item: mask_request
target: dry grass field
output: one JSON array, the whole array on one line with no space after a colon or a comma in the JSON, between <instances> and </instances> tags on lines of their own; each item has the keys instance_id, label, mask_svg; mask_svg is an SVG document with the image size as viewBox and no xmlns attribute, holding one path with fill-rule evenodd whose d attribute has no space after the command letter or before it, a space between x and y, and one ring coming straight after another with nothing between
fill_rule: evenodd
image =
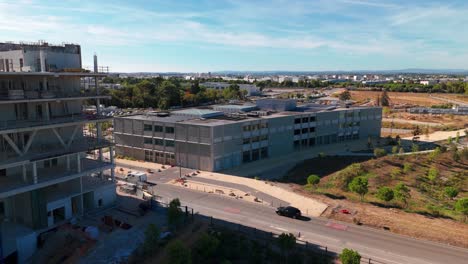
<instances>
[{"instance_id":1,"label":"dry grass field","mask_svg":"<svg viewBox=\"0 0 468 264\"><path fill-rule=\"evenodd\" d=\"M394 92L388 92L390 99L392 104L407 104L423 106L430 106L434 105L443 104L447 101L440 100L432 97L427 93L416 93ZM351 91L351 95L353 100L360 102L365 102L369 100L375 101L377 97L383 93L379 91ZM468 102L468 96L455 94L434 94L435 96L462 101Z\"/></svg>"}]
</instances>

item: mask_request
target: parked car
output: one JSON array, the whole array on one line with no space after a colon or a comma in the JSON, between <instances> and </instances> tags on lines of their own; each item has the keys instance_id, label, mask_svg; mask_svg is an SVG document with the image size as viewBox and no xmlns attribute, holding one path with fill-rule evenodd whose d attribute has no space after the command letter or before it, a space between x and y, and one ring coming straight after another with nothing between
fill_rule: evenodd
<instances>
[{"instance_id":1,"label":"parked car","mask_svg":"<svg viewBox=\"0 0 468 264\"><path fill-rule=\"evenodd\" d=\"M290 206L286 206L288 207L281 207L277 208L276 213L281 216L291 217L292 218L296 219L301 217L301 211L297 208Z\"/></svg>"}]
</instances>

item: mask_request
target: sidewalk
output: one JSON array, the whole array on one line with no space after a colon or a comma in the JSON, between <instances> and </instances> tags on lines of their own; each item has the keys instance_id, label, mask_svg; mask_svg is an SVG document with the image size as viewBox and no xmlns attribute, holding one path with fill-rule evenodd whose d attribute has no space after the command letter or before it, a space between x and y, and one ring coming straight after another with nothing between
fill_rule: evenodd
<instances>
[{"instance_id":1,"label":"sidewalk","mask_svg":"<svg viewBox=\"0 0 468 264\"><path fill-rule=\"evenodd\" d=\"M459 129L461 130L451 131L437 131L428 135L428 137L425 135L420 135L420 142L434 142L446 140L450 137L452 137L452 139L455 139L457 135L457 131L459 133L459 137L465 137L465 129ZM401 138L407 140L412 140L413 137L404 137L406 138Z\"/></svg>"}]
</instances>

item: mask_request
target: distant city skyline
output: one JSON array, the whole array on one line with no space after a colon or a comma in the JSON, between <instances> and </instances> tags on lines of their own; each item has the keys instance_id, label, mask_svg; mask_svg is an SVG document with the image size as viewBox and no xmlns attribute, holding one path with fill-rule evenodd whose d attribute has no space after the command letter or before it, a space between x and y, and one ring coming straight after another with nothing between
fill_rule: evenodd
<instances>
[{"instance_id":1,"label":"distant city skyline","mask_svg":"<svg viewBox=\"0 0 468 264\"><path fill-rule=\"evenodd\" d=\"M468 69L468 37L463 31L468 23L468 3L462 0L446 1L405 1L343 0L291 1L278 0L268 1L235 1L231 0L209 1L117 1L102 3L91 1L72 1L0 0L0 30L2 34L0 41L33 41L42 40L52 43L72 42L82 45L84 66L91 66L93 52L97 53L101 65L110 67L112 72L196 72L239 71L330 71L424 69Z\"/></svg>"}]
</instances>

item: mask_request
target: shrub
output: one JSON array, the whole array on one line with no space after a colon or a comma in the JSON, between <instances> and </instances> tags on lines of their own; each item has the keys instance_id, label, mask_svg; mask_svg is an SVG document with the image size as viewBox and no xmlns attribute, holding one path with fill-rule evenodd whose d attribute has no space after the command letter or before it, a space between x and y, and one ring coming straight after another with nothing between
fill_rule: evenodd
<instances>
[{"instance_id":1,"label":"shrub","mask_svg":"<svg viewBox=\"0 0 468 264\"><path fill-rule=\"evenodd\" d=\"M419 145L418 144L414 144L413 142L412 147L412 152L418 152L419 150Z\"/></svg>"},{"instance_id":2,"label":"shrub","mask_svg":"<svg viewBox=\"0 0 468 264\"><path fill-rule=\"evenodd\" d=\"M348 188L349 183L356 177L362 175L366 173L366 171L360 163L355 163L348 166L344 169L338 172L335 177L336 185L343 190L347 190Z\"/></svg>"},{"instance_id":3,"label":"shrub","mask_svg":"<svg viewBox=\"0 0 468 264\"><path fill-rule=\"evenodd\" d=\"M377 148L375 149L374 150L374 156L378 158L385 156L387 154L385 149Z\"/></svg>"},{"instance_id":4,"label":"shrub","mask_svg":"<svg viewBox=\"0 0 468 264\"><path fill-rule=\"evenodd\" d=\"M399 149L399 147L397 146L393 146L391 151L393 155L394 154L397 154Z\"/></svg>"},{"instance_id":5,"label":"shrub","mask_svg":"<svg viewBox=\"0 0 468 264\"><path fill-rule=\"evenodd\" d=\"M399 168L394 168L390 173L390 174L392 178L393 179L394 179L401 175L402 174L402 170Z\"/></svg>"},{"instance_id":6,"label":"shrub","mask_svg":"<svg viewBox=\"0 0 468 264\"><path fill-rule=\"evenodd\" d=\"M342 251L342 252L339 257L342 264L360 264L361 260L361 255L356 251L350 249L344 248Z\"/></svg>"},{"instance_id":7,"label":"shrub","mask_svg":"<svg viewBox=\"0 0 468 264\"><path fill-rule=\"evenodd\" d=\"M407 207L408 203L408 198L409 200L411 196L410 194L410 190L405 184L400 182L395 187L394 193L394 197L398 200L404 203L405 207Z\"/></svg>"},{"instance_id":8,"label":"shrub","mask_svg":"<svg viewBox=\"0 0 468 264\"><path fill-rule=\"evenodd\" d=\"M387 187L383 187L379 188L376 196L381 200L387 202L392 201L394 197L394 192L391 188Z\"/></svg>"},{"instance_id":9,"label":"shrub","mask_svg":"<svg viewBox=\"0 0 468 264\"><path fill-rule=\"evenodd\" d=\"M433 167L431 167L428 172L427 174L427 178L433 183L436 181L439 175L439 172L437 168Z\"/></svg>"},{"instance_id":10,"label":"shrub","mask_svg":"<svg viewBox=\"0 0 468 264\"><path fill-rule=\"evenodd\" d=\"M179 240L175 240L168 244L168 245L166 249L168 255L169 263L174 264L190 264L191 262L191 253L190 249L183 245L183 243Z\"/></svg>"},{"instance_id":11,"label":"shrub","mask_svg":"<svg viewBox=\"0 0 468 264\"><path fill-rule=\"evenodd\" d=\"M411 171L412 171L413 167L411 163L404 163L403 168L403 173L405 173L405 174Z\"/></svg>"},{"instance_id":12,"label":"shrub","mask_svg":"<svg viewBox=\"0 0 468 264\"><path fill-rule=\"evenodd\" d=\"M430 153L429 156L430 161L432 161L436 159L440 156L441 152L441 151L440 147L436 147L433 152Z\"/></svg>"},{"instance_id":13,"label":"shrub","mask_svg":"<svg viewBox=\"0 0 468 264\"><path fill-rule=\"evenodd\" d=\"M307 181L308 185L314 185L314 186L318 184L320 181L320 177L318 175L312 174L308 176Z\"/></svg>"},{"instance_id":14,"label":"shrub","mask_svg":"<svg viewBox=\"0 0 468 264\"><path fill-rule=\"evenodd\" d=\"M455 205L455 210L463 215L463 219L465 222L468 215L468 198L462 198L458 200Z\"/></svg>"},{"instance_id":15,"label":"shrub","mask_svg":"<svg viewBox=\"0 0 468 264\"><path fill-rule=\"evenodd\" d=\"M450 187L446 187L444 191L447 197L450 197L448 198L452 199L457 196L459 192L457 188L449 186Z\"/></svg>"}]
</instances>

